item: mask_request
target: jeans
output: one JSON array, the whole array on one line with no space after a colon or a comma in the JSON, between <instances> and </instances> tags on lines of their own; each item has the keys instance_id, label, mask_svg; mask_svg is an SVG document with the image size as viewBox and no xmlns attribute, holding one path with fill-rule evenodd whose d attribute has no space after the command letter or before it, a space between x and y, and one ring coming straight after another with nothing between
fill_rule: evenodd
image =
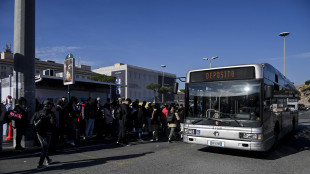
<instances>
[{"instance_id":1,"label":"jeans","mask_svg":"<svg viewBox=\"0 0 310 174\"><path fill-rule=\"evenodd\" d=\"M138 139L142 139L142 128L138 128L136 129L137 133Z\"/></svg>"},{"instance_id":2,"label":"jeans","mask_svg":"<svg viewBox=\"0 0 310 174\"><path fill-rule=\"evenodd\" d=\"M153 126L152 124L153 136L153 140L158 140L158 135L159 125L155 124Z\"/></svg>"},{"instance_id":3,"label":"jeans","mask_svg":"<svg viewBox=\"0 0 310 174\"><path fill-rule=\"evenodd\" d=\"M147 117L146 120L147 118L147 124L148 132L152 132L151 119L151 117Z\"/></svg>"},{"instance_id":4,"label":"jeans","mask_svg":"<svg viewBox=\"0 0 310 174\"><path fill-rule=\"evenodd\" d=\"M94 125L95 119L88 118L90 119L87 120L86 118L86 124L85 135L85 139L87 139L92 138L93 134Z\"/></svg>"},{"instance_id":5,"label":"jeans","mask_svg":"<svg viewBox=\"0 0 310 174\"><path fill-rule=\"evenodd\" d=\"M48 150L50 143L51 139L51 135L40 135L38 132L37 134L38 140L40 141L41 147L42 148L39 162L39 165L42 165L44 161L45 157L47 161L48 159L49 161Z\"/></svg>"},{"instance_id":6,"label":"jeans","mask_svg":"<svg viewBox=\"0 0 310 174\"><path fill-rule=\"evenodd\" d=\"M175 136L175 131L176 127L171 127L170 129L169 140L171 140L171 138Z\"/></svg>"}]
</instances>

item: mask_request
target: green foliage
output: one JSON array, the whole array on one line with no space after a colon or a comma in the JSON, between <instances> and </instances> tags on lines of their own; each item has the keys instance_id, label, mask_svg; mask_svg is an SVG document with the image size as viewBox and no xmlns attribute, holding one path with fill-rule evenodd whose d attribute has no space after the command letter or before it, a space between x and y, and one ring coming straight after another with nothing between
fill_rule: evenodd
<instances>
[{"instance_id":1,"label":"green foliage","mask_svg":"<svg viewBox=\"0 0 310 174\"><path fill-rule=\"evenodd\" d=\"M174 89L171 87L161 87L158 91L159 94L166 94Z\"/></svg>"},{"instance_id":2,"label":"green foliage","mask_svg":"<svg viewBox=\"0 0 310 174\"><path fill-rule=\"evenodd\" d=\"M115 80L116 78L112 76L102 75L96 75L98 76L91 77L90 80L102 82L106 82L115 83Z\"/></svg>"},{"instance_id":3,"label":"green foliage","mask_svg":"<svg viewBox=\"0 0 310 174\"><path fill-rule=\"evenodd\" d=\"M310 80L309 80L305 82L305 85L310 85Z\"/></svg>"},{"instance_id":4,"label":"green foliage","mask_svg":"<svg viewBox=\"0 0 310 174\"><path fill-rule=\"evenodd\" d=\"M185 89L180 89L181 92L185 93Z\"/></svg>"},{"instance_id":5,"label":"green foliage","mask_svg":"<svg viewBox=\"0 0 310 174\"><path fill-rule=\"evenodd\" d=\"M156 93L159 89L161 85L159 84L152 83L148 85L147 84L146 89L154 91L153 92L154 101L155 103L156 97Z\"/></svg>"},{"instance_id":6,"label":"green foliage","mask_svg":"<svg viewBox=\"0 0 310 174\"><path fill-rule=\"evenodd\" d=\"M308 87L304 89L301 91L304 92L310 91L310 87Z\"/></svg>"},{"instance_id":7,"label":"green foliage","mask_svg":"<svg viewBox=\"0 0 310 174\"><path fill-rule=\"evenodd\" d=\"M160 87L160 85L158 84L152 83L148 85L147 84L146 89L152 90L156 92Z\"/></svg>"}]
</instances>

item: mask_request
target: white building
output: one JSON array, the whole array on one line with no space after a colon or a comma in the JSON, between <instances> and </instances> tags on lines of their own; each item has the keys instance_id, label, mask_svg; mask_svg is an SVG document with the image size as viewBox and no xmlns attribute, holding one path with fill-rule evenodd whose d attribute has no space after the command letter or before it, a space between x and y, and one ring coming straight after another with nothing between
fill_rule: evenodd
<instances>
[{"instance_id":1,"label":"white building","mask_svg":"<svg viewBox=\"0 0 310 174\"><path fill-rule=\"evenodd\" d=\"M163 72L135 66L121 63L117 63L112 66L104 67L97 69L93 70L94 72L111 76L116 76L116 84L123 84L128 86L123 88L119 87L118 92L120 97L125 98L131 98L132 100L139 99L139 101L146 101L150 102L153 101L153 91L146 89L146 86L152 83L162 84ZM176 76L175 74L164 72L164 86L167 87L173 86ZM173 93L165 95L165 101L169 102L174 100Z\"/></svg>"}]
</instances>

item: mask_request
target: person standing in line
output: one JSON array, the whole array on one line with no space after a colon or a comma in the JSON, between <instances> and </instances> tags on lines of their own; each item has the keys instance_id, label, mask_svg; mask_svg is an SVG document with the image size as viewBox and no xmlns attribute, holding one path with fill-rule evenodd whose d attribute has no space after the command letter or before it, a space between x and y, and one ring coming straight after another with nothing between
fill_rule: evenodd
<instances>
[{"instance_id":1,"label":"person standing in line","mask_svg":"<svg viewBox=\"0 0 310 174\"><path fill-rule=\"evenodd\" d=\"M138 137L137 135L139 141L143 141L142 139L143 127L144 123L145 125L145 104L147 103L143 103L142 106L138 105L138 110L137 117L135 125L136 125L137 133Z\"/></svg>"},{"instance_id":2,"label":"person standing in line","mask_svg":"<svg viewBox=\"0 0 310 174\"><path fill-rule=\"evenodd\" d=\"M88 140L92 138L93 134L94 125L95 121L95 105L92 98L90 97L89 97L85 105L84 112L85 119L86 123L85 136L85 140Z\"/></svg>"},{"instance_id":3,"label":"person standing in line","mask_svg":"<svg viewBox=\"0 0 310 174\"><path fill-rule=\"evenodd\" d=\"M21 146L21 143L22 137L25 133L25 129L28 123L27 116L30 110L30 107L26 107L26 103L27 103L26 99L24 97L20 97L17 102L16 106L15 106L14 110L17 114L21 114L22 116L21 120L17 119L14 120L15 124L15 126L13 123L13 127L15 127L16 131L16 143L15 150L24 150L25 148Z\"/></svg>"},{"instance_id":4,"label":"person standing in line","mask_svg":"<svg viewBox=\"0 0 310 174\"><path fill-rule=\"evenodd\" d=\"M161 119L160 117L162 127L161 128L161 132L163 136L166 136L167 134L167 116L169 112L168 107L168 106L169 105L165 104L163 109L162 110Z\"/></svg>"},{"instance_id":5,"label":"person standing in line","mask_svg":"<svg viewBox=\"0 0 310 174\"><path fill-rule=\"evenodd\" d=\"M40 111L35 113L31 121L31 122L34 126L37 134L37 136L40 142L42 150L41 153L39 163L37 167L37 169L43 169L47 166L43 165L45 158L46 160L46 165L50 165L52 163L52 159L49 158L48 151L50 144L51 138L56 128L56 120L55 115L52 111L52 107L53 107L51 102L47 100L45 100L43 104L44 105L43 110Z\"/></svg>"},{"instance_id":6,"label":"person standing in line","mask_svg":"<svg viewBox=\"0 0 310 174\"><path fill-rule=\"evenodd\" d=\"M168 126L170 129L170 133L168 138L168 142L171 143L172 143L172 138L175 137L175 134L178 122L180 119L179 115L178 114L175 110L175 108L176 107L172 106L168 115Z\"/></svg>"},{"instance_id":7,"label":"person standing in line","mask_svg":"<svg viewBox=\"0 0 310 174\"><path fill-rule=\"evenodd\" d=\"M183 138L183 134L184 124L184 109L183 104L180 104L178 110L178 114L180 118L180 122L179 120L180 124L180 131L179 129L180 133L179 131L180 137L181 138Z\"/></svg>"},{"instance_id":8,"label":"person standing in line","mask_svg":"<svg viewBox=\"0 0 310 174\"><path fill-rule=\"evenodd\" d=\"M112 115L114 119L114 124L115 136L118 136L119 135L119 131L120 127L119 124L120 124L119 120L120 116L120 107L122 103L122 99L120 98L119 97L118 101L113 101L112 104L111 109Z\"/></svg>"},{"instance_id":9,"label":"person standing in line","mask_svg":"<svg viewBox=\"0 0 310 174\"><path fill-rule=\"evenodd\" d=\"M105 131L106 139L109 140L114 139L115 142L115 131L113 126L114 120L113 115L112 117L111 107L109 103L106 103L103 108L104 117L105 125L106 126L104 126L106 130Z\"/></svg>"},{"instance_id":10,"label":"person standing in line","mask_svg":"<svg viewBox=\"0 0 310 174\"><path fill-rule=\"evenodd\" d=\"M67 122L67 143L73 145L71 146L75 146L74 138L75 132L75 124L77 116L78 111L77 110L76 106L77 100L75 97L71 97L71 98L67 105L67 109L66 107L68 113Z\"/></svg>"},{"instance_id":11,"label":"person standing in line","mask_svg":"<svg viewBox=\"0 0 310 174\"><path fill-rule=\"evenodd\" d=\"M159 104L155 104L152 115L151 123L152 127L153 135L153 139L150 140L153 141L158 141L158 133L160 122L161 113L162 113L160 109L160 105Z\"/></svg>"},{"instance_id":12,"label":"person standing in line","mask_svg":"<svg viewBox=\"0 0 310 174\"><path fill-rule=\"evenodd\" d=\"M12 109L12 98L9 94L6 99L6 102L5 107L7 112L11 111ZM5 136L8 136L9 129L9 125L12 124L11 121L8 123L6 123L6 129Z\"/></svg>"},{"instance_id":13,"label":"person standing in line","mask_svg":"<svg viewBox=\"0 0 310 174\"><path fill-rule=\"evenodd\" d=\"M126 135L127 127L127 121L130 116L130 110L129 106L131 103L131 99L127 98L124 103L120 106L120 130L118 139L117 144L126 145L128 144Z\"/></svg>"},{"instance_id":14,"label":"person standing in line","mask_svg":"<svg viewBox=\"0 0 310 174\"><path fill-rule=\"evenodd\" d=\"M151 103L148 103L148 105L146 109L146 115L147 129L148 133L151 134L152 132L151 120L152 120L153 107Z\"/></svg>"},{"instance_id":15,"label":"person standing in line","mask_svg":"<svg viewBox=\"0 0 310 174\"><path fill-rule=\"evenodd\" d=\"M96 114L95 119L95 127L96 135L96 139L102 139L104 134L104 129L103 131L104 125L104 117L103 110L102 112L103 106L101 104L101 100L99 96L95 102L96 107L95 116Z\"/></svg>"}]
</instances>

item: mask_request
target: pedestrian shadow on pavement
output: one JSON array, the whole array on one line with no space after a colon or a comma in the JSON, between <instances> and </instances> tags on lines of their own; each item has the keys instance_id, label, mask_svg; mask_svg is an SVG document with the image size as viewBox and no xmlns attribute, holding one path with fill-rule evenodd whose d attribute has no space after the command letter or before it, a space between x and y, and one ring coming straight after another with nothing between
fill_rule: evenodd
<instances>
[{"instance_id":1,"label":"pedestrian shadow on pavement","mask_svg":"<svg viewBox=\"0 0 310 174\"><path fill-rule=\"evenodd\" d=\"M100 165L108 163L113 163L116 165L124 165L129 164L135 160L138 159L143 158L145 155L150 154L155 152L147 152L147 153L118 156L107 157L103 158L96 158L80 160L66 162L62 162L56 161L46 168L42 170L33 169L29 170L13 172L10 172L10 174L28 174L44 172L53 172L53 171L61 173L67 171L71 169L81 169L85 167L90 167L98 165Z\"/></svg>"},{"instance_id":2,"label":"pedestrian shadow on pavement","mask_svg":"<svg viewBox=\"0 0 310 174\"><path fill-rule=\"evenodd\" d=\"M199 151L211 153L227 155L245 157L250 158L254 158L266 160L276 160L282 158L307 150L309 150L310 142L310 126L299 126L296 132L289 134L282 139L279 144L278 147L273 148L270 150L266 152L244 151L242 150L226 149L214 147L206 147L199 149Z\"/></svg>"}]
</instances>

